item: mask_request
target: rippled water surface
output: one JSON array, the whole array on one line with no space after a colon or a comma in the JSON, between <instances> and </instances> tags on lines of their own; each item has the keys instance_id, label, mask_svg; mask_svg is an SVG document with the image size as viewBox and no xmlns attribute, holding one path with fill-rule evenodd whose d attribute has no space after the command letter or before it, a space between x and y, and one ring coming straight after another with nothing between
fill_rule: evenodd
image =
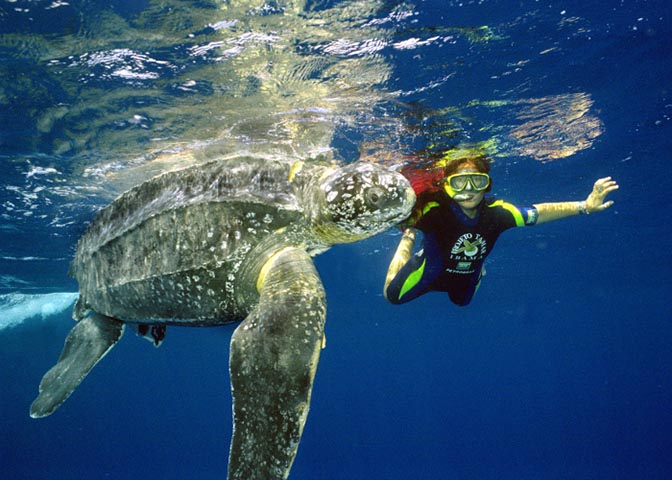
<instances>
[{"instance_id":1,"label":"rippled water surface","mask_svg":"<svg viewBox=\"0 0 672 480\"><path fill-rule=\"evenodd\" d=\"M15 478L222 478L231 430L226 357L231 329L173 329L160 350L128 335L54 416L36 422L27 416L41 376L56 359L71 323L69 312L77 287L66 273L77 240L96 211L126 189L162 171L245 152L291 161L318 154L332 155L337 162L373 161L399 168L432 169L438 157L483 152L493 157L493 193L520 204L585 198L596 178L610 174L622 185L609 212L505 234L488 261L488 275L472 306L459 310L438 294L398 308L385 303L380 287L398 237L396 230L359 244L338 247L315 259L329 296L327 340L316 382L313 405L291 479L426 479L667 478L672 422L669 406L672 399L669 311L672 231L665 220L664 182L672 149L669 39L672 32L672 8L666 0L554 1L550 0L304 1L114 1L0 0L0 382L5 434L0 441L0 469Z\"/></svg>"}]
</instances>

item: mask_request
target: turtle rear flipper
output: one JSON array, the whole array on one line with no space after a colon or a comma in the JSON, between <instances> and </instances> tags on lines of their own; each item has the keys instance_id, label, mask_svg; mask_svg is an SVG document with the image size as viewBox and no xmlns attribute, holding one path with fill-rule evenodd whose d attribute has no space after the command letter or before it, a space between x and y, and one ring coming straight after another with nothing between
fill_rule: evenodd
<instances>
[{"instance_id":1,"label":"turtle rear flipper","mask_svg":"<svg viewBox=\"0 0 672 480\"><path fill-rule=\"evenodd\" d=\"M56 365L49 370L43 377L39 387L39 395L31 406L30 413L31 417L38 418L50 415L66 400L89 372L119 340L123 333L124 323L118 320L97 313L93 313L76 324L67 336L63 350Z\"/></svg>"},{"instance_id":2,"label":"turtle rear flipper","mask_svg":"<svg viewBox=\"0 0 672 480\"><path fill-rule=\"evenodd\" d=\"M163 342L165 338L167 328L165 324L138 324L134 326L134 328L137 334L153 344L156 348L160 347Z\"/></svg>"},{"instance_id":3,"label":"turtle rear flipper","mask_svg":"<svg viewBox=\"0 0 672 480\"><path fill-rule=\"evenodd\" d=\"M230 353L230 367L233 401L234 425L229 462L229 479L268 480L287 478L296 453L308 412L313 382L323 339L326 313L326 299L321 281L309 255L302 250L287 248L271 257L262 271L258 284L260 295L259 304L237 328L232 337Z\"/></svg>"}]
</instances>

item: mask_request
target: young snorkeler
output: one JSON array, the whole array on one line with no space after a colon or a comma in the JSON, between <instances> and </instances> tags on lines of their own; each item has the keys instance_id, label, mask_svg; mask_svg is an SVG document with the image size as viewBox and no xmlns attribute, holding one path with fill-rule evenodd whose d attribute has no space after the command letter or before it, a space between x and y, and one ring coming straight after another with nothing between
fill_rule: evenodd
<instances>
[{"instance_id":1,"label":"young snorkeler","mask_svg":"<svg viewBox=\"0 0 672 480\"><path fill-rule=\"evenodd\" d=\"M519 207L501 200L485 199L485 193L491 189L490 162L486 156L473 157L450 161L445 168L441 191L426 193L419 195L412 221L414 225L405 229L398 247L388 269L384 290L385 297L393 304L406 303L430 291L447 292L452 302L461 306L469 304L480 283L484 271L483 264L501 233L510 228L540 224L575 215L600 212L610 207L614 201L605 201L606 196L618 188L618 184L609 177L598 179L595 183L592 191L585 201L543 203L527 207ZM423 249L412 256L417 228L424 234Z\"/></svg>"}]
</instances>

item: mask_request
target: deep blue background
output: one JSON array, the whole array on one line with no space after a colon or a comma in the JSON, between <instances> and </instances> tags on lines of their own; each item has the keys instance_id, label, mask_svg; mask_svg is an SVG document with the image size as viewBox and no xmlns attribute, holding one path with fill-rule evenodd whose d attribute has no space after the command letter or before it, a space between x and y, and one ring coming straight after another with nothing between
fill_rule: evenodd
<instances>
[{"instance_id":1,"label":"deep blue background","mask_svg":"<svg viewBox=\"0 0 672 480\"><path fill-rule=\"evenodd\" d=\"M596 178L610 174L622 185L609 212L506 233L487 262L487 275L472 305L456 308L442 294L428 295L406 306L390 306L381 295L384 273L398 238L394 231L355 245L338 246L315 260L328 294L327 348L322 352L310 414L291 479L667 479L672 471L672 372L670 299L672 280L672 232L667 215L672 137L671 7L668 1L452 2L434 0L417 3L419 25L503 25L530 12L546 11L529 24L521 23L512 39L456 54L437 47L423 50L422 57L395 53L397 87L410 91L445 66L460 61L467 66L443 88L423 95L425 105L460 104L474 98L489 98L519 81L512 77L494 82L490 75L504 63L524 58L526 50L538 52L540 39L554 38L562 47L559 56L536 56L525 72L525 96L590 92L606 130L592 148L557 162L541 163L525 159L494 164L495 192L517 203L585 198ZM27 416L41 377L58 356L71 323L69 312L0 331L0 417L0 478L35 479L222 478L226 465L231 426L227 368L228 342L234 326L215 329L172 329L161 349L128 334L55 415L36 421ZM587 20L591 34L567 39L555 28L561 11ZM63 261L34 275L53 275L54 290L73 291ZM29 252L31 243L43 241L33 231L21 236L7 231L7 237Z\"/></svg>"}]
</instances>

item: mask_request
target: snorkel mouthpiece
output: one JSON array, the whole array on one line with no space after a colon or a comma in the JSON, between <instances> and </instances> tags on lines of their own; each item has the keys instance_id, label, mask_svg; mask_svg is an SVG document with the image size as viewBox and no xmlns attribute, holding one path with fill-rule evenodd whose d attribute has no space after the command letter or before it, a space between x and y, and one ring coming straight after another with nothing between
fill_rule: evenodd
<instances>
[{"instance_id":1,"label":"snorkel mouthpiece","mask_svg":"<svg viewBox=\"0 0 672 480\"><path fill-rule=\"evenodd\" d=\"M468 200L472 197L471 196L470 194L460 193L459 194L455 194L451 196L452 199L456 201L463 201Z\"/></svg>"}]
</instances>

